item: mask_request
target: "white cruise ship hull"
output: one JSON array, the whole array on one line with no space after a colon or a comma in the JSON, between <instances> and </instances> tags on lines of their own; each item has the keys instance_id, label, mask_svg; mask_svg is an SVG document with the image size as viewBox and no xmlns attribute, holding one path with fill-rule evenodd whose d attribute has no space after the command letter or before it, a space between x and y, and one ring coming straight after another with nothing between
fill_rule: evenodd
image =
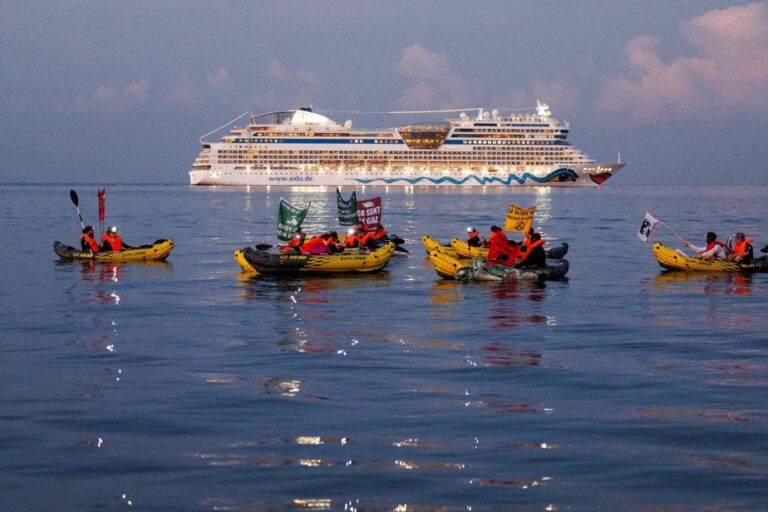
<instances>
[{"instance_id":1,"label":"white cruise ship hull","mask_svg":"<svg viewBox=\"0 0 768 512\"><path fill-rule=\"evenodd\" d=\"M318 170L276 169L253 171L235 169L226 165L214 165L208 170L193 170L189 172L191 185L212 186L350 186L373 185L407 186L515 187L520 186L593 187L598 186L622 168L624 164L598 164L593 163L530 167L518 170L481 170L451 171L408 169L394 171L367 169Z\"/></svg>"}]
</instances>

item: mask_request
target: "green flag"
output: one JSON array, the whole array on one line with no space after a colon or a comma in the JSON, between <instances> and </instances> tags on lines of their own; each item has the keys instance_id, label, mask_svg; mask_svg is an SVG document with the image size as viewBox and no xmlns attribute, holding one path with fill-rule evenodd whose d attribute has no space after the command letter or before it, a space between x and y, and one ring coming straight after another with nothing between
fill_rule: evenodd
<instances>
[{"instance_id":1,"label":"green flag","mask_svg":"<svg viewBox=\"0 0 768 512\"><path fill-rule=\"evenodd\" d=\"M339 189L337 187L337 203L339 224L342 226L349 226L357 224L356 193L354 190L352 193L349 200L344 200Z\"/></svg>"},{"instance_id":2,"label":"green flag","mask_svg":"<svg viewBox=\"0 0 768 512\"><path fill-rule=\"evenodd\" d=\"M292 236L301 225L309 209L311 201L303 211L293 206L281 198L280 203L277 222L277 236L280 240L289 241Z\"/></svg>"}]
</instances>

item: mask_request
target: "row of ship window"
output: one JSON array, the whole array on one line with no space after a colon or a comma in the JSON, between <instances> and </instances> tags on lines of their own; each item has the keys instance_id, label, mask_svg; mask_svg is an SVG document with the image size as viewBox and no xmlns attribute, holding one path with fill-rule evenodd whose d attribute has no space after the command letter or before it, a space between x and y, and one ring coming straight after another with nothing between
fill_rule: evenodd
<instances>
[{"instance_id":1,"label":"row of ship window","mask_svg":"<svg viewBox=\"0 0 768 512\"><path fill-rule=\"evenodd\" d=\"M240 158L258 158L263 156L276 155L294 156L308 158L342 156L362 156L409 158L416 156L426 156L432 158L446 158L453 159L458 155L467 154L467 152L424 151L407 153L396 151L315 151L301 152L297 150L268 150L257 152L223 150L218 152L219 157ZM573 152L568 148L529 148L525 147L513 148L502 148L476 147L472 150L472 155L481 154L540 154L545 155L570 154Z\"/></svg>"},{"instance_id":2,"label":"row of ship window","mask_svg":"<svg viewBox=\"0 0 768 512\"><path fill-rule=\"evenodd\" d=\"M528 162L563 163L571 163L575 161L587 161L584 159L569 159L558 157L530 156L526 160L514 159L506 159L498 158L484 160L490 165L524 165ZM366 165L365 160L343 160L336 162L323 164L316 162L297 161L290 159L265 159L251 165L285 164L322 165L332 165L347 164ZM410 162L433 162L436 160L422 160L413 159L409 160L397 161L398 164L406 164ZM225 160L218 160L218 164L244 164L247 162ZM370 161L368 165L375 166L386 165L386 162L378 161ZM457 162L462 160L444 160L447 162ZM471 162L469 160L464 162Z\"/></svg>"}]
</instances>

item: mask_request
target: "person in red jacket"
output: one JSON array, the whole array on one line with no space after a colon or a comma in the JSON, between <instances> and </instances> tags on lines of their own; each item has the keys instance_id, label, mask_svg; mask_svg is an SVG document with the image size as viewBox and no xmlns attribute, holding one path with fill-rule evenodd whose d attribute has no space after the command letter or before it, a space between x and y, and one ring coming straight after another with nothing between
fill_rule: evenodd
<instances>
[{"instance_id":1,"label":"person in red jacket","mask_svg":"<svg viewBox=\"0 0 768 512\"><path fill-rule=\"evenodd\" d=\"M467 230L468 235L467 236L467 243L469 247L482 247L482 242L480 239L479 232L473 227L468 227Z\"/></svg>"},{"instance_id":2,"label":"person in red jacket","mask_svg":"<svg viewBox=\"0 0 768 512\"><path fill-rule=\"evenodd\" d=\"M491 234L488 241L489 249L487 259L490 263L503 265L510 267L514 266L519 255L519 245L509 241L503 231L499 226L495 225L491 227Z\"/></svg>"},{"instance_id":3,"label":"person in red jacket","mask_svg":"<svg viewBox=\"0 0 768 512\"><path fill-rule=\"evenodd\" d=\"M746 238L743 232L737 232L734 239L732 253L727 256L727 260L742 263L750 263L753 258L753 248L751 244L754 238Z\"/></svg>"},{"instance_id":4,"label":"person in red jacket","mask_svg":"<svg viewBox=\"0 0 768 512\"><path fill-rule=\"evenodd\" d=\"M299 227L294 234L293 238L283 248L281 254L301 254L302 250L301 249L304 243L306 236L305 232Z\"/></svg>"},{"instance_id":5,"label":"person in red jacket","mask_svg":"<svg viewBox=\"0 0 768 512\"><path fill-rule=\"evenodd\" d=\"M94 237L94 228L91 226L85 226L83 229L83 233L80 237L81 249L83 252L87 252L93 254L100 252L100 248L96 241Z\"/></svg>"},{"instance_id":6,"label":"person in red jacket","mask_svg":"<svg viewBox=\"0 0 768 512\"><path fill-rule=\"evenodd\" d=\"M530 234L530 244L522 246L520 259L518 266L522 268L542 268L546 267L546 254L543 248L544 242L539 232L534 232Z\"/></svg>"},{"instance_id":7,"label":"person in red jacket","mask_svg":"<svg viewBox=\"0 0 768 512\"><path fill-rule=\"evenodd\" d=\"M708 232L706 235L706 245L703 247L696 246L687 241L682 242L685 246L695 251L697 258L705 260L722 260L726 259L726 244L717 239L717 235L713 232Z\"/></svg>"},{"instance_id":8,"label":"person in red jacket","mask_svg":"<svg viewBox=\"0 0 768 512\"><path fill-rule=\"evenodd\" d=\"M316 255L327 254L331 254L331 250L327 247L326 242L330 237L330 233L323 233L322 235L314 237L304 243L302 247L302 253L305 254Z\"/></svg>"},{"instance_id":9,"label":"person in red jacket","mask_svg":"<svg viewBox=\"0 0 768 512\"><path fill-rule=\"evenodd\" d=\"M120 251L124 248L128 249L132 247L124 242L118 233L118 228L115 226L110 226L107 231L101 235L102 238L101 251Z\"/></svg>"}]
</instances>

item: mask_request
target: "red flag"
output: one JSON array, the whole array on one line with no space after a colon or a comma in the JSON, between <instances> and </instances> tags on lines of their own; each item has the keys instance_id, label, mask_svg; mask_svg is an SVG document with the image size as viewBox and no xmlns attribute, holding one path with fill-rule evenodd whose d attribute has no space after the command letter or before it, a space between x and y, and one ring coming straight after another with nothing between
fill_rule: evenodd
<instances>
[{"instance_id":1,"label":"red flag","mask_svg":"<svg viewBox=\"0 0 768 512\"><path fill-rule=\"evenodd\" d=\"M105 198L106 188L97 191L98 199L98 209L99 221L103 222L105 218Z\"/></svg>"}]
</instances>

